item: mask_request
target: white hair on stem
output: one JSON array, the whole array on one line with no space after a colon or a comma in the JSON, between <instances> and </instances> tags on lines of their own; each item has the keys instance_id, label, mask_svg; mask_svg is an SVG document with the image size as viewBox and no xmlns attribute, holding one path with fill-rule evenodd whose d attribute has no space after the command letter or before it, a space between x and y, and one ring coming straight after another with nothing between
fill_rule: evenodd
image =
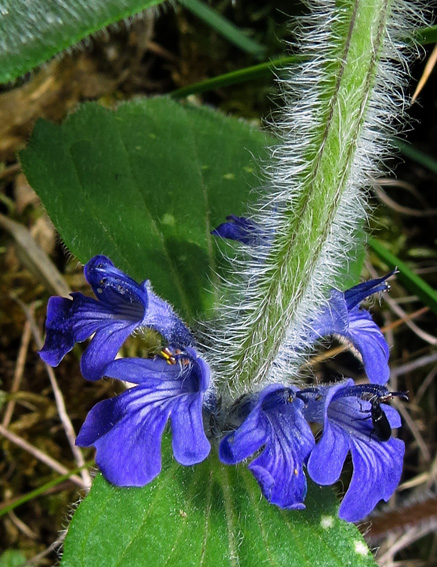
<instances>
[{"instance_id":1,"label":"white hair on stem","mask_svg":"<svg viewBox=\"0 0 437 567\"><path fill-rule=\"evenodd\" d=\"M356 243L356 235L366 216L366 193L374 178L381 173L384 161L392 152L389 139L402 128L407 101L403 89L408 79L408 55L414 52L404 44L416 25L424 23L419 3L405 0L349 0L339 9L334 0L307 0L309 14L298 20L298 46L306 61L281 73L280 86L285 105L273 126L280 143L271 149L271 159L266 168L266 181L260 201L247 216L259 226L270 245L248 247L241 245L241 252L232 260L233 274L218 292L225 297L217 312L218 328L209 329L209 357L215 372L217 387L226 395L237 396L270 383L297 381L299 368L311 345L306 338L309 322L326 303L335 281L347 266L348 258Z\"/></svg>"}]
</instances>

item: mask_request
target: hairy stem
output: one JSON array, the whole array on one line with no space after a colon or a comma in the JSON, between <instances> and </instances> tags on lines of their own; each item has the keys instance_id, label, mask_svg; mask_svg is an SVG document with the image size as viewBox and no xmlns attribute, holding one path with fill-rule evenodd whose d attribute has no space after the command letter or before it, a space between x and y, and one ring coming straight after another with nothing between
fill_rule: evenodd
<instances>
[{"instance_id":1,"label":"hairy stem","mask_svg":"<svg viewBox=\"0 0 437 567\"><path fill-rule=\"evenodd\" d=\"M372 99L380 70L382 54L387 44L387 24L393 4L392 0L325 0L314 4L316 26L303 32L303 45L312 55L312 61L302 66L291 88L284 80L287 105L278 126L281 144L273 150L273 165L268 174L269 193L261 212L254 214L254 219L274 238L268 252L255 252L240 282L244 289L237 307L228 306L228 339L225 355L221 354L222 375L233 390L247 391L260 384L278 380L297 371L290 363L290 352L303 353L305 349L305 324L323 303L339 272L344 271L348 253L354 245L353 235L365 216L362 189L376 170L381 155L369 156L370 151L379 152L375 133L389 108L375 109ZM379 94L379 104L385 104L387 95ZM374 118L367 121L369 112Z\"/></svg>"}]
</instances>

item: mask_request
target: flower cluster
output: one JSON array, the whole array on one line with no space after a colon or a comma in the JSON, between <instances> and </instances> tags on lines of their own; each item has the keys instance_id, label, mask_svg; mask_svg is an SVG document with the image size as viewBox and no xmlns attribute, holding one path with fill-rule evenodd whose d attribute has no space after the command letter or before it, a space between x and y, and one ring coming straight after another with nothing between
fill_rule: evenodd
<instances>
[{"instance_id":1,"label":"flower cluster","mask_svg":"<svg viewBox=\"0 0 437 567\"><path fill-rule=\"evenodd\" d=\"M136 384L117 397L97 403L89 413L76 440L77 446L94 446L97 450L96 461L107 479L118 486L144 486L159 474L161 467L161 440L166 424L170 419L173 435L173 450L176 460L184 465L192 465L204 460L209 454L210 444L204 432L202 413L203 400L210 383L210 368L197 354L192 345L194 341L190 332L167 303L154 294L148 281L137 283L121 271L105 256L96 256L85 265L85 277L92 287L97 299L87 297L80 293L72 293L72 299L53 297L49 300L46 324L46 341L40 353L41 358L50 365L56 366L75 344L93 336L81 359L81 370L85 379L96 380L105 376ZM114 359L129 335L140 328L150 328L160 333L168 343L159 356L150 359L132 358Z\"/></svg>"},{"instance_id":2,"label":"flower cluster","mask_svg":"<svg viewBox=\"0 0 437 567\"><path fill-rule=\"evenodd\" d=\"M184 466L201 462L208 456L211 446L204 427L204 414L207 406L210 413L215 394L210 383L210 368L199 352L192 334L169 305L153 292L147 280L139 284L118 269L104 256L95 256L85 267L85 275L97 299L73 292L71 299L53 297L48 305L46 342L39 355L49 364L55 367L76 343L92 337L81 359L81 370L86 380L97 380L105 376L130 383L130 387L116 397L97 403L90 411L75 441L81 447L96 447L96 461L107 480L119 486L142 486L153 480L161 471L161 442L163 433L170 420L174 458ZM349 379L333 385L301 389L276 383L240 399L216 416L223 432L218 454L222 462L230 466L252 457L249 467L267 500L281 508L304 509L307 475L320 485L331 485L339 479L347 454L351 454L354 470L350 484L340 508L340 517L355 522L370 512L379 500L388 500L400 480L404 448L402 441L391 437L391 429L401 426L398 412L386 404L393 396L402 394L390 392L385 385L388 379L388 347L381 332L360 304L368 295L387 289L386 277L357 285L344 293L333 289L329 303L308 325L310 340L334 334L348 338L361 354L370 384L357 386ZM152 329L161 335L163 344L158 354L150 358L115 358L128 336L142 329ZM249 245L258 245L251 235L255 227L239 217L231 217L231 229L218 227L217 234L224 237L228 235ZM311 425L319 428L321 435L316 443Z\"/></svg>"}]
</instances>

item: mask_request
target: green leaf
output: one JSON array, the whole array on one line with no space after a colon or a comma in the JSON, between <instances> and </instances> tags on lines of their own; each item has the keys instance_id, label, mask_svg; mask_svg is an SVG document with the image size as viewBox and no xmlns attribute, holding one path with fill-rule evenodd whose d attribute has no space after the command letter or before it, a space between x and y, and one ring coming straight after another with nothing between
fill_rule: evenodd
<instances>
[{"instance_id":1,"label":"green leaf","mask_svg":"<svg viewBox=\"0 0 437 567\"><path fill-rule=\"evenodd\" d=\"M310 486L305 511L284 511L269 503L261 496L259 487L245 466L228 467L220 463L214 455L195 467L182 467L168 457L169 442L166 438L164 469L160 476L145 488L118 488L107 483L102 476L98 475L89 494L76 511L68 531L61 567L94 567L99 564L108 567L155 567L169 565L193 566L250 567L261 565L268 567L343 567L348 564L356 567L375 566L374 560L356 527L337 518L337 501L330 488Z\"/></svg>"},{"instance_id":2,"label":"green leaf","mask_svg":"<svg viewBox=\"0 0 437 567\"><path fill-rule=\"evenodd\" d=\"M2 0L0 7L0 83L11 81L49 59L66 48L70 47L91 34L115 22L138 13L147 8L160 4L164 0L62 0L31 0Z\"/></svg>"},{"instance_id":3,"label":"green leaf","mask_svg":"<svg viewBox=\"0 0 437 567\"><path fill-rule=\"evenodd\" d=\"M189 320L204 314L214 301L213 291L219 256L217 239L209 233L230 214L242 215L253 196L250 191L258 182L259 171L256 158L266 158L267 136L241 121L226 117L210 109L183 106L166 98L133 101L122 105L114 112L95 104L85 104L61 126L42 121L37 123L28 147L21 155L23 169L30 183L37 192L68 249L83 263L96 254L107 254L116 265L138 281L149 277L156 292L169 301Z\"/></svg>"}]
</instances>

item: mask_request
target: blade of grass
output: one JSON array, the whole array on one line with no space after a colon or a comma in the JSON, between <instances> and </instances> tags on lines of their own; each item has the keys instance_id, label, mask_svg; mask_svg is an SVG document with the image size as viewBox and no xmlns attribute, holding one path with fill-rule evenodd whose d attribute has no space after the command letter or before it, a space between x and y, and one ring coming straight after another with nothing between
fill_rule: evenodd
<instances>
[{"instance_id":1,"label":"blade of grass","mask_svg":"<svg viewBox=\"0 0 437 567\"><path fill-rule=\"evenodd\" d=\"M278 70L289 65L302 61L305 57L294 55L296 56L290 56L278 58L270 61L216 76L173 91L170 95L174 98L179 98L212 90L229 86L247 81L268 77L273 78L272 70Z\"/></svg>"},{"instance_id":2,"label":"blade of grass","mask_svg":"<svg viewBox=\"0 0 437 567\"><path fill-rule=\"evenodd\" d=\"M368 245L377 255L381 259L385 262L390 269L397 268L399 271L398 278L407 289L416 295L437 315L437 292L426 283L421 277L416 274L401 260L393 254L382 244L377 240L369 236L368 239Z\"/></svg>"},{"instance_id":3,"label":"blade of grass","mask_svg":"<svg viewBox=\"0 0 437 567\"><path fill-rule=\"evenodd\" d=\"M434 26L419 28L414 35L415 40L419 43L423 45L437 43L437 25Z\"/></svg>"},{"instance_id":4,"label":"blade of grass","mask_svg":"<svg viewBox=\"0 0 437 567\"><path fill-rule=\"evenodd\" d=\"M398 148L403 155L411 159L417 163L425 167L434 173L437 173L437 160L434 158L415 148L409 144L402 141L398 139L393 139L393 145Z\"/></svg>"},{"instance_id":5,"label":"blade of grass","mask_svg":"<svg viewBox=\"0 0 437 567\"><path fill-rule=\"evenodd\" d=\"M217 12L199 0L179 0L180 4L184 6L188 10L207 23L212 28L232 43L244 51L258 58L265 56L265 47L248 37L236 26L230 22Z\"/></svg>"},{"instance_id":6,"label":"blade of grass","mask_svg":"<svg viewBox=\"0 0 437 567\"><path fill-rule=\"evenodd\" d=\"M43 494L48 490L56 486L69 479L74 475L94 465L94 460L86 462L83 466L74 469L63 475L61 475L54 479L44 484L30 492L19 497L8 504L4 505L0 505L0 518L19 506Z\"/></svg>"}]
</instances>

